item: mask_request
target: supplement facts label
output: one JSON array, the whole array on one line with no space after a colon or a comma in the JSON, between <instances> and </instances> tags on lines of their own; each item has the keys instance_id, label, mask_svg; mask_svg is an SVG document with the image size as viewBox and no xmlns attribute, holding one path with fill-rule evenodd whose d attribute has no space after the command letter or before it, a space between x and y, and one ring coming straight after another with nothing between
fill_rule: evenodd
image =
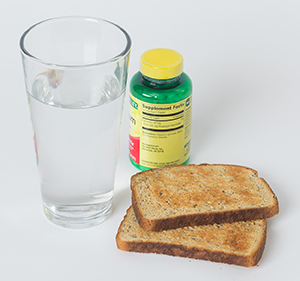
<instances>
[{"instance_id":1,"label":"supplement facts label","mask_svg":"<svg viewBox=\"0 0 300 281\"><path fill-rule=\"evenodd\" d=\"M130 156L133 161L142 166L149 168L154 168L169 165L174 165L181 164L188 160L190 153L191 123L191 108L192 97L191 95L187 98L179 102L170 104L153 104L144 102L139 100L130 94L130 141L129 139Z\"/></svg>"}]
</instances>

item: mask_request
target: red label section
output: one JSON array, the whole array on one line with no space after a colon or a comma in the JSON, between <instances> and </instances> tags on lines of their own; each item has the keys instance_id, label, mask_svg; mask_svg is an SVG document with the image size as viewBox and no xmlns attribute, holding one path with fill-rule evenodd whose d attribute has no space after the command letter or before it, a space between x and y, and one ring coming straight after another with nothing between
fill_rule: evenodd
<instances>
[{"instance_id":1,"label":"red label section","mask_svg":"<svg viewBox=\"0 0 300 281\"><path fill-rule=\"evenodd\" d=\"M129 136L129 147L130 157L132 160L138 164L140 164L140 137L134 137L130 135Z\"/></svg>"}]
</instances>

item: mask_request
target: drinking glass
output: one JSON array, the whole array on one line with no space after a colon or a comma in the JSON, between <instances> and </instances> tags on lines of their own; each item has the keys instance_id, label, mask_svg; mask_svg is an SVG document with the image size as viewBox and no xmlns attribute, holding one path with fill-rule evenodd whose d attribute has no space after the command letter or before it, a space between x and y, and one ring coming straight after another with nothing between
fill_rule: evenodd
<instances>
[{"instance_id":1,"label":"drinking glass","mask_svg":"<svg viewBox=\"0 0 300 281\"><path fill-rule=\"evenodd\" d=\"M36 158L40 179L43 205L45 214L49 220L58 225L70 228L84 228L98 225L108 217L111 211L114 188L115 171L118 152L120 130L127 79L128 67L131 45L131 38L124 29L113 23L102 19L82 17L61 17L50 19L37 23L25 31L20 40L20 46L27 94L31 118Z\"/></svg>"}]
</instances>

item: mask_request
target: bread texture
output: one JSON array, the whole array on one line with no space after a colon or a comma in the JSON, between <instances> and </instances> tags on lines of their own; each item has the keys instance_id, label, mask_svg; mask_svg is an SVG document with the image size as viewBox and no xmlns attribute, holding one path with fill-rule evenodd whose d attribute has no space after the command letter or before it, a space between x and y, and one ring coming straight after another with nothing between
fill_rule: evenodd
<instances>
[{"instance_id":1,"label":"bread texture","mask_svg":"<svg viewBox=\"0 0 300 281\"><path fill-rule=\"evenodd\" d=\"M146 230L157 231L172 229L188 226L194 226L219 223L225 223L237 221L255 220L269 218L279 213L279 204L276 196L266 181L258 176L257 171L246 167L234 165L203 164L197 165L189 165L169 166L140 172L132 176L131 180L132 200L132 205L137 219L141 227Z\"/></svg>"},{"instance_id":2,"label":"bread texture","mask_svg":"<svg viewBox=\"0 0 300 281\"><path fill-rule=\"evenodd\" d=\"M117 247L121 250L132 252L161 254L225 263L248 267L257 265L263 253L266 241L266 234L267 222L265 219L261 220L244 221L229 223L187 227L168 230L157 232L148 231L141 228L136 218L132 207L130 207L120 225L116 238Z\"/></svg>"}]
</instances>

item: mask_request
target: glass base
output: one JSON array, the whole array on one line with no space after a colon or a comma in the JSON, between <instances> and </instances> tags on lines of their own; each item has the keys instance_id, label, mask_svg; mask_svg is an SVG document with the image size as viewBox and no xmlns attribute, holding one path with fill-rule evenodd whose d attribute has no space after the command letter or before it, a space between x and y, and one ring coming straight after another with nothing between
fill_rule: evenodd
<instances>
[{"instance_id":1,"label":"glass base","mask_svg":"<svg viewBox=\"0 0 300 281\"><path fill-rule=\"evenodd\" d=\"M96 204L91 204L69 205L56 205L52 203L47 202L43 201L44 210L46 217L53 223L59 226L67 228L78 229L93 227L98 225L105 221L109 216L111 212L112 208L112 200L104 203Z\"/></svg>"}]
</instances>

